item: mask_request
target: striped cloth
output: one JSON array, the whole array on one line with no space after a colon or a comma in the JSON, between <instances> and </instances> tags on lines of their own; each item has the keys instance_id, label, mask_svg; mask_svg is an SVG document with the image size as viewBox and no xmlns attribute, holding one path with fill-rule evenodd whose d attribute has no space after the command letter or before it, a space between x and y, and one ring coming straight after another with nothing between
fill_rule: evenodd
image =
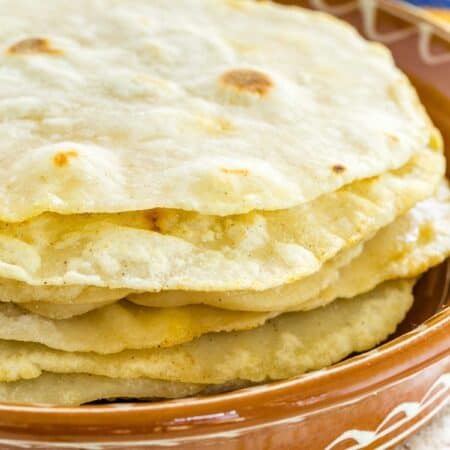
<instances>
[{"instance_id":1,"label":"striped cloth","mask_svg":"<svg viewBox=\"0 0 450 450\"><path fill-rule=\"evenodd\" d=\"M450 0L408 0L408 2L418 6L421 6L431 8L440 8L444 9L446 8L450 8Z\"/></svg>"}]
</instances>

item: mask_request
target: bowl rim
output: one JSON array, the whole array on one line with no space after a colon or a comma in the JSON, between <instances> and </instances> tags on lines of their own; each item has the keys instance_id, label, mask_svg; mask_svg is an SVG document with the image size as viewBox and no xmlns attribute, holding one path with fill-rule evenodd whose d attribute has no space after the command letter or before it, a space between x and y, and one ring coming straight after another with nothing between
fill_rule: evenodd
<instances>
[{"instance_id":1,"label":"bowl rim","mask_svg":"<svg viewBox=\"0 0 450 450\"><path fill-rule=\"evenodd\" d=\"M374 349L343 361L330 367L285 380L206 397L196 397L158 402L93 405L74 407L39 405L19 405L0 402L0 431L30 435L37 439L32 426L57 427L65 437L72 433L78 436L81 426L85 437L99 436L99 431L118 427L131 429L154 428L157 435L164 436L160 431L161 425L167 433L167 425L183 423L183 418L189 419L190 428L183 431L190 434L197 424L196 434L211 431L206 425L213 423L238 429L242 426L248 427L264 421L268 426L280 419L280 415L274 414L274 397L279 401L295 399L297 415L305 416L339 405L373 391L377 386L394 383L395 378L407 376L443 359L450 358L450 347L447 342L450 331L450 304L414 329ZM446 28L431 18L430 14L415 6L390 0L378 0L378 5L384 10L396 12L399 16L415 23L427 23L440 35L450 42L450 28ZM447 291L445 295L449 295L450 277L450 259L441 264L445 271ZM342 385L343 375L352 379L351 385ZM410 356L412 351L416 356L412 363ZM245 409L251 399L251 411ZM396 364L391 364L395 357Z\"/></svg>"},{"instance_id":2,"label":"bowl rim","mask_svg":"<svg viewBox=\"0 0 450 450\"><path fill-rule=\"evenodd\" d=\"M424 23L424 22L432 26L434 30L440 36L450 41L450 24L437 17L434 17L431 11L437 11L442 10L446 11L445 9L433 8L425 9L410 3L406 3L406 0L377 0L378 6L382 9L390 11L395 11L398 15L399 18L405 18L410 22L412 18L414 24Z\"/></svg>"}]
</instances>

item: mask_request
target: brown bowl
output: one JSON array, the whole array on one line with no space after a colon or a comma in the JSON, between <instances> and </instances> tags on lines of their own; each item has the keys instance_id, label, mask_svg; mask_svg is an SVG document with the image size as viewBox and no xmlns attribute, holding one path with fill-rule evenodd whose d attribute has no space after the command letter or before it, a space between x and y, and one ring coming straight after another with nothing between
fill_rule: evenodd
<instances>
[{"instance_id":1,"label":"brown bowl","mask_svg":"<svg viewBox=\"0 0 450 450\"><path fill-rule=\"evenodd\" d=\"M445 262L424 276L417 287L414 307L390 341L372 351L350 358L332 367L288 380L211 397L152 403L122 403L71 408L0 405L0 446L2 450L21 448L46 449L165 449L169 447L188 449L253 449L290 449L327 450L391 448L428 421L444 404L450 393L450 262ZM447 157L450 162L450 33L431 22L424 13L416 9L384 0L364 0L365 13L353 2L311 0L311 4L339 16L353 24L370 39L381 41L391 48L398 64L412 79L436 124L440 127L447 143ZM284 3L308 6L302 2L286 1Z\"/></svg>"}]
</instances>

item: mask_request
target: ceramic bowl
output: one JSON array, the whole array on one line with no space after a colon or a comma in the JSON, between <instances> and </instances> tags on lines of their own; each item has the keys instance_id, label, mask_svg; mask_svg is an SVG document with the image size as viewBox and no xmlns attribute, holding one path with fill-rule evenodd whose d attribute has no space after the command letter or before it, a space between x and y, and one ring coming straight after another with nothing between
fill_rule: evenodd
<instances>
[{"instance_id":1,"label":"ceramic bowl","mask_svg":"<svg viewBox=\"0 0 450 450\"><path fill-rule=\"evenodd\" d=\"M211 397L151 403L121 403L70 408L0 405L0 448L5 450L18 448L103 450L110 449L164 449L168 448L229 450L290 449L327 450L391 448L428 421L444 404L450 393L450 299L449 295L450 265L447 261L428 273L422 278L415 291L416 300L413 308L394 336L388 342L372 351L349 358L337 365L289 380ZM390 47L399 66L411 77L436 124L441 128L450 151L450 32L438 27L424 13L410 7L381 0L339 1L311 0L310 4L291 1L287 3L325 10L350 22L370 39L382 42Z\"/></svg>"}]
</instances>

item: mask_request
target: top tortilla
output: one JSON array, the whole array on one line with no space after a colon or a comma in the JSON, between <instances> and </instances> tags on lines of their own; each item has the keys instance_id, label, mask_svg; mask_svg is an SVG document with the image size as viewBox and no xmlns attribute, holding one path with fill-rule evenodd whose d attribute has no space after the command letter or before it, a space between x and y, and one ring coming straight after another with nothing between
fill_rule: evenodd
<instances>
[{"instance_id":1,"label":"top tortilla","mask_svg":"<svg viewBox=\"0 0 450 450\"><path fill-rule=\"evenodd\" d=\"M240 1L178 0L176 6L164 0L80 0L76 2L7 0L0 3L0 195L0 221L21 221L47 211L66 214L119 212L161 207L187 210L216 215L242 214L254 210L289 209L359 179L375 176L402 166L429 143L431 125L408 80L395 66L386 48L366 41L347 25L324 14L266 3Z\"/></svg>"}]
</instances>

